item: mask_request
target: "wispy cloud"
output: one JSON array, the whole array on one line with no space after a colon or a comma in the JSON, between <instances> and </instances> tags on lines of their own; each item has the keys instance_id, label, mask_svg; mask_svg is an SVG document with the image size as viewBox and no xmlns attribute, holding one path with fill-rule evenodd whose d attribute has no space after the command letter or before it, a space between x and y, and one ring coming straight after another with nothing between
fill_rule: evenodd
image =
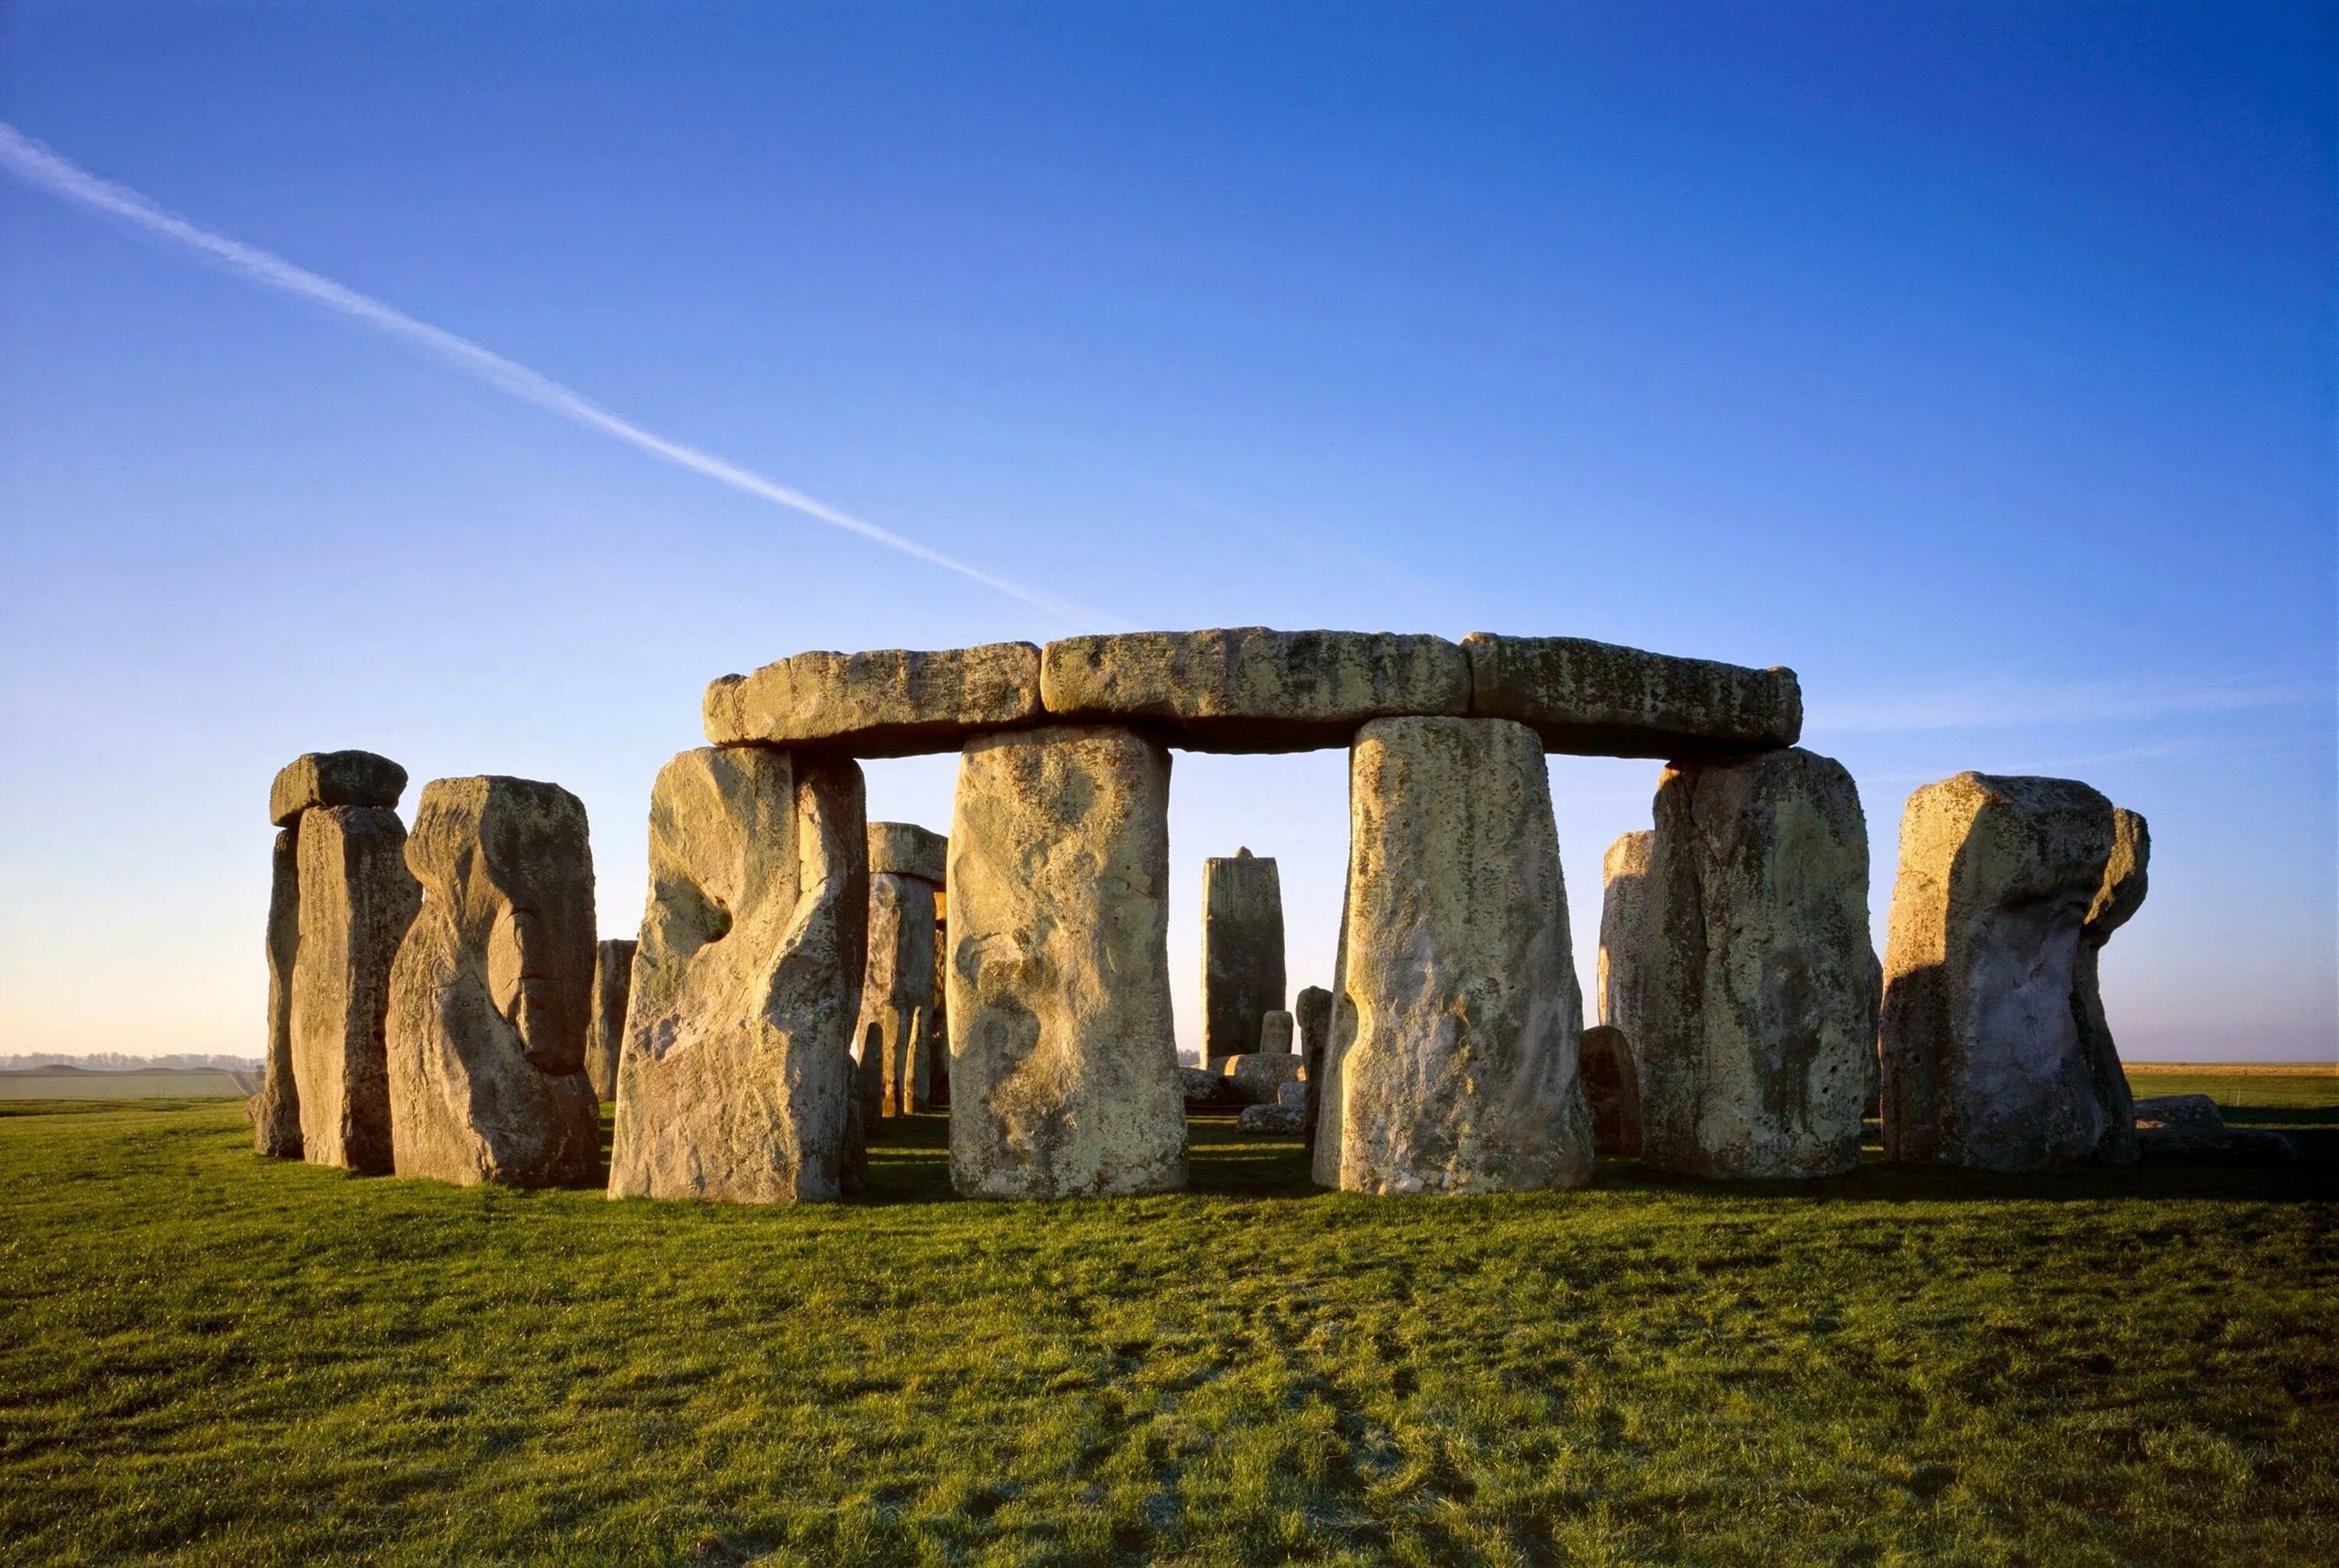
<instances>
[{"instance_id":1,"label":"wispy cloud","mask_svg":"<svg viewBox=\"0 0 2339 1568\"><path fill-rule=\"evenodd\" d=\"M1817 735L1856 735L1951 730L1992 730L2058 724L2137 722L2188 715L2238 712L2333 702L2333 687L2312 682L2238 679L2201 683L2139 682L2001 683L1835 699L1819 696L1811 701L1806 732Z\"/></svg>"},{"instance_id":2,"label":"wispy cloud","mask_svg":"<svg viewBox=\"0 0 2339 1568\"><path fill-rule=\"evenodd\" d=\"M1074 625L1124 624L1116 618L1042 594L952 557L715 455L656 434L617 415L576 390L483 347L282 259L171 214L143 195L92 173L5 123L0 123L0 167L21 180L93 211L107 214L249 280L299 297L429 352L474 378L572 422L602 432L659 459L983 586Z\"/></svg>"}]
</instances>

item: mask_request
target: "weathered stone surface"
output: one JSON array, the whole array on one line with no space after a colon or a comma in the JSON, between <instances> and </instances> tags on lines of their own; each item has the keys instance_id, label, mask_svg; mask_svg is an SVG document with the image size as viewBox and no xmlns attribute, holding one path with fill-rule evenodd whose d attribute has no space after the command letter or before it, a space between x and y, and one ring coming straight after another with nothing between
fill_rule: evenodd
<instances>
[{"instance_id":1,"label":"weathered stone surface","mask_svg":"<svg viewBox=\"0 0 2339 1568\"><path fill-rule=\"evenodd\" d=\"M600 1169L598 1105L584 1067L596 950L592 867L586 810L574 795L555 784L498 775L432 780L423 789L406 856L424 897L392 968L388 1033L395 1161L398 1174L469 1185L486 1182L524 1187L591 1182Z\"/></svg>"},{"instance_id":2,"label":"weathered stone surface","mask_svg":"<svg viewBox=\"0 0 2339 1568\"><path fill-rule=\"evenodd\" d=\"M1278 1086L1275 1103L1305 1112L1309 1103L1309 1087L1304 1080L1291 1080Z\"/></svg>"},{"instance_id":3,"label":"weathered stone surface","mask_svg":"<svg viewBox=\"0 0 2339 1568\"><path fill-rule=\"evenodd\" d=\"M621 1068L609 1193L615 1197L688 1198L752 1203L835 1199L854 1181L854 1034L862 997L869 902L864 778L855 762L755 747L685 751L667 763L653 788L649 830L649 883Z\"/></svg>"},{"instance_id":4,"label":"weathered stone surface","mask_svg":"<svg viewBox=\"0 0 2339 1568\"><path fill-rule=\"evenodd\" d=\"M871 822L867 833L870 875L874 876L890 874L917 878L938 889L945 883L948 838L913 823Z\"/></svg>"},{"instance_id":5,"label":"weathered stone surface","mask_svg":"<svg viewBox=\"0 0 2339 1568\"><path fill-rule=\"evenodd\" d=\"M1248 1105L1238 1116L1238 1130L1250 1134L1268 1134L1288 1136L1302 1131L1305 1112L1300 1108L1278 1103Z\"/></svg>"},{"instance_id":6,"label":"weathered stone surface","mask_svg":"<svg viewBox=\"0 0 2339 1568\"><path fill-rule=\"evenodd\" d=\"M2107 941L2139 910L2147 892L2150 843L2147 820L2134 812L2114 807L2114 843L2102 884L2090 907L2074 963L2073 1011L2083 1056L2097 1103L2106 1112L2106 1127L2097 1157L2113 1163L2131 1163L2140 1153L2130 1090L2104 1010L2099 982L2099 954Z\"/></svg>"},{"instance_id":7,"label":"weathered stone surface","mask_svg":"<svg viewBox=\"0 0 2339 1568\"><path fill-rule=\"evenodd\" d=\"M1565 753L1699 760L1791 745L1801 737L1801 703L1796 674L1782 667L1762 669L1652 653L1580 638L1509 636L1473 632L1462 640L1470 666L1472 715L1515 720L1534 728L1549 750Z\"/></svg>"},{"instance_id":8,"label":"weathered stone surface","mask_svg":"<svg viewBox=\"0 0 2339 1568\"><path fill-rule=\"evenodd\" d=\"M1299 1060L1293 1051L1294 1017L1289 1011L1278 1009L1262 1013L1259 1023L1258 1053L1271 1055L1291 1055L1296 1064Z\"/></svg>"},{"instance_id":9,"label":"weathered stone surface","mask_svg":"<svg viewBox=\"0 0 2339 1568\"><path fill-rule=\"evenodd\" d=\"M1222 1095L1223 1080L1219 1074L1199 1068L1181 1066L1179 1070L1183 1100L1187 1109L1211 1109L1226 1103Z\"/></svg>"},{"instance_id":10,"label":"weathered stone surface","mask_svg":"<svg viewBox=\"0 0 2339 1568\"><path fill-rule=\"evenodd\" d=\"M1312 1164L1321 1111L1320 1086L1325 1079L1325 1060L1329 1043L1333 1009L1333 994L1323 987L1303 987L1295 1000L1294 1013L1300 1034L1300 1049L1305 1081L1303 1137Z\"/></svg>"},{"instance_id":11,"label":"weathered stone surface","mask_svg":"<svg viewBox=\"0 0 2339 1568\"><path fill-rule=\"evenodd\" d=\"M1603 1024L1621 1031L1637 1060L1653 1002L1649 990L1653 979L1651 961L1659 940L1654 922L1656 905L1650 873L1655 835L1653 830L1621 834L1608 848L1604 858L1604 894L1598 957L1599 1014Z\"/></svg>"},{"instance_id":12,"label":"weathered stone surface","mask_svg":"<svg viewBox=\"0 0 2339 1568\"><path fill-rule=\"evenodd\" d=\"M2160 1157L2214 1156L2279 1159L2295 1159L2299 1151L2292 1139L2272 1130L2228 1128L2216 1101L2206 1095L2185 1094L2133 1100L2135 1133L2141 1153Z\"/></svg>"},{"instance_id":13,"label":"weathered stone surface","mask_svg":"<svg viewBox=\"0 0 2339 1568\"><path fill-rule=\"evenodd\" d=\"M1868 836L1855 784L1840 763L1796 747L1723 763L1668 766L1658 789L1649 876L1654 931L1643 1037L1637 1042L1643 1164L1662 1171L1719 1179L1820 1177L1857 1169L1864 1105L1873 1076L1877 1004L1870 962Z\"/></svg>"},{"instance_id":14,"label":"weathered stone surface","mask_svg":"<svg viewBox=\"0 0 2339 1568\"><path fill-rule=\"evenodd\" d=\"M765 666L749 676L723 676L709 685L704 705L705 734L717 745L755 744L836 751L861 757L888 757L952 750L974 734L1035 722L1041 711L1040 650L1029 643L1004 643L939 651L807 652Z\"/></svg>"},{"instance_id":15,"label":"weathered stone surface","mask_svg":"<svg viewBox=\"0 0 2339 1568\"><path fill-rule=\"evenodd\" d=\"M1247 627L1080 636L1050 643L1041 654L1042 701L1051 717L1138 725L1183 748L1209 752L1274 753L1346 745L1362 723L1379 716L1408 714L1462 715L1470 695L1468 663L1455 643L1429 636L1321 631L1288 632Z\"/></svg>"},{"instance_id":16,"label":"weathered stone surface","mask_svg":"<svg viewBox=\"0 0 2339 1568\"><path fill-rule=\"evenodd\" d=\"M617 1095L617 1070L622 1050L632 966L637 942L628 939L611 939L597 944L586 1049L587 1072L598 1100L613 1104Z\"/></svg>"},{"instance_id":17,"label":"weathered stone surface","mask_svg":"<svg viewBox=\"0 0 2339 1568\"><path fill-rule=\"evenodd\" d=\"M860 1012L864 1075L868 1070L867 1052L875 1050L876 1106L881 1116L898 1116L925 1110L929 1105L928 1051L923 1028L933 1007L935 928L933 883L911 876L873 873L870 880L868 957Z\"/></svg>"},{"instance_id":18,"label":"weathered stone surface","mask_svg":"<svg viewBox=\"0 0 2339 1568\"><path fill-rule=\"evenodd\" d=\"M1636 1067L1624 1033L1614 1027L1601 1025L1584 1029L1580 1048L1580 1070L1592 1119L1594 1152L1605 1158L1635 1158L1643 1149L1639 1082Z\"/></svg>"},{"instance_id":19,"label":"weathered stone surface","mask_svg":"<svg viewBox=\"0 0 2339 1568\"><path fill-rule=\"evenodd\" d=\"M403 767L391 760L360 749L305 754L278 772L271 785L270 821L279 827L291 826L300 814L310 807L347 805L395 808L409 776Z\"/></svg>"},{"instance_id":20,"label":"weathered stone surface","mask_svg":"<svg viewBox=\"0 0 2339 1568\"><path fill-rule=\"evenodd\" d=\"M291 1045L293 976L299 941L298 827L287 827L277 833L272 860L271 898L265 944L269 976L267 1046L262 1086L248 1106L257 1153L271 1158L300 1159L302 1144Z\"/></svg>"},{"instance_id":21,"label":"weathered stone surface","mask_svg":"<svg viewBox=\"0 0 2339 1568\"><path fill-rule=\"evenodd\" d=\"M1886 1154L1894 1160L2021 1172L2087 1159L2102 1151L2117 1112L2099 1100L2073 1007L2086 918L2104 885L2116 835L2115 808L2099 793L2076 781L1965 774L1916 790L1905 808L1884 968L1882 1110Z\"/></svg>"},{"instance_id":22,"label":"weathered stone surface","mask_svg":"<svg viewBox=\"0 0 2339 1568\"><path fill-rule=\"evenodd\" d=\"M385 1056L385 1024L393 962L421 898L402 854L407 834L393 810L372 806L318 806L300 813L298 855L299 932L292 971L291 1055L305 1160L370 1172L388 1172L392 1165L392 1105Z\"/></svg>"},{"instance_id":23,"label":"weathered stone surface","mask_svg":"<svg viewBox=\"0 0 2339 1568\"><path fill-rule=\"evenodd\" d=\"M1340 1119L1337 1144L1318 1129L1318 1169L1329 1148L1343 1190L1391 1193L1497 1191L1572 1187L1589 1178L1593 1152L1590 1119L1577 1070L1582 1003L1570 952L1566 908L1543 748L1532 730L1504 720L1400 717L1366 725L1350 752L1351 849L1325 1116Z\"/></svg>"},{"instance_id":24,"label":"weathered stone surface","mask_svg":"<svg viewBox=\"0 0 2339 1568\"><path fill-rule=\"evenodd\" d=\"M1303 1063L1299 1055L1287 1050L1277 1052L1254 1052L1225 1058L1213 1064L1224 1081L1226 1097L1234 1102L1245 1104L1272 1103L1278 1100L1281 1085L1300 1080Z\"/></svg>"},{"instance_id":25,"label":"weathered stone surface","mask_svg":"<svg viewBox=\"0 0 2339 1568\"><path fill-rule=\"evenodd\" d=\"M1242 847L1235 857L1210 857L1204 860L1202 908L1203 1051L1206 1063L1259 1050L1262 1014L1283 1008L1286 983L1285 936L1278 864L1272 857L1257 857Z\"/></svg>"},{"instance_id":26,"label":"weathered stone surface","mask_svg":"<svg viewBox=\"0 0 2339 1568\"><path fill-rule=\"evenodd\" d=\"M1170 998L1166 944L1170 757L1161 747L1123 728L1062 726L992 735L969 743L961 763L950 843L946 1001L952 1050L952 1178L958 1193L976 1198L1043 1198L1180 1190L1187 1182L1185 1124Z\"/></svg>"}]
</instances>

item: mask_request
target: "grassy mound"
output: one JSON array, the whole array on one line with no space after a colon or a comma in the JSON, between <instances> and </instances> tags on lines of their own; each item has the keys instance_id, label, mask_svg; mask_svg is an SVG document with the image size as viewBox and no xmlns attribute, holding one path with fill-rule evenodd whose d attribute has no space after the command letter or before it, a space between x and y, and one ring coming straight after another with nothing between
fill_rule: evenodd
<instances>
[{"instance_id":1,"label":"grassy mound","mask_svg":"<svg viewBox=\"0 0 2339 1568\"><path fill-rule=\"evenodd\" d=\"M781 1211L453 1188L257 1160L237 1107L16 1106L0 1128L0 1559L40 1561L1017 1563L2298 1563L2339 1561L2339 1247L2331 1178L2339 1165L2339 1081L2233 1119L2290 1130L2312 1158L2292 1169L2167 1162L2015 1180L1880 1169L1812 1186L1725 1188L1654 1182L1612 1164L1583 1192L1457 1200L1344 1198L1308 1186L1296 1142L1239 1139L1226 1121L1197 1122L1192 1196L1047 1206L948 1201L942 1121L918 1118L878 1148L868 1201Z\"/></svg>"}]
</instances>

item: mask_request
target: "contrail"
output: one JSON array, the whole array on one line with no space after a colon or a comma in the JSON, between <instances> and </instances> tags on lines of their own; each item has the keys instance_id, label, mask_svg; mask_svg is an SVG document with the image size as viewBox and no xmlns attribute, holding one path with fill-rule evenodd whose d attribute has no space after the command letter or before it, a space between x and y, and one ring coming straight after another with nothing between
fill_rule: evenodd
<instances>
[{"instance_id":1,"label":"contrail","mask_svg":"<svg viewBox=\"0 0 2339 1568\"><path fill-rule=\"evenodd\" d=\"M557 381L480 346L291 262L174 216L135 192L94 174L0 121L0 165L25 182L121 220L252 281L298 296L426 350L476 378L573 422L603 432L666 462L953 573L1074 624L1120 623L1115 618L1055 599L972 566L732 462L641 428Z\"/></svg>"}]
</instances>

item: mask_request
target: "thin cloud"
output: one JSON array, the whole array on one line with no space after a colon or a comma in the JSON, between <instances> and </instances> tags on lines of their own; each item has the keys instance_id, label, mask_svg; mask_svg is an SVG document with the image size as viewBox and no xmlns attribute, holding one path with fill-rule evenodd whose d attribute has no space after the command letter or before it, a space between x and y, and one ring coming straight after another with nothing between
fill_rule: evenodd
<instances>
[{"instance_id":1,"label":"thin cloud","mask_svg":"<svg viewBox=\"0 0 2339 1568\"><path fill-rule=\"evenodd\" d=\"M1812 734L1849 735L2018 728L2038 725L2142 721L2185 715L2249 711L2332 700L2330 686L2309 683L2235 680L2183 685L2108 682L2002 684L1811 703L1806 729Z\"/></svg>"},{"instance_id":2,"label":"thin cloud","mask_svg":"<svg viewBox=\"0 0 2339 1568\"><path fill-rule=\"evenodd\" d=\"M602 432L659 459L983 586L1072 624L1127 624L1045 595L952 557L708 452L651 432L611 412L574 390L453 333L406 315L392 307L267 252L174 216L134 191L96 176L5 123L0 123L0 166L24 182L119 220L249 280L311 301L435 355L474 378L569 421Z\"/></svg>"}]
</instances>

